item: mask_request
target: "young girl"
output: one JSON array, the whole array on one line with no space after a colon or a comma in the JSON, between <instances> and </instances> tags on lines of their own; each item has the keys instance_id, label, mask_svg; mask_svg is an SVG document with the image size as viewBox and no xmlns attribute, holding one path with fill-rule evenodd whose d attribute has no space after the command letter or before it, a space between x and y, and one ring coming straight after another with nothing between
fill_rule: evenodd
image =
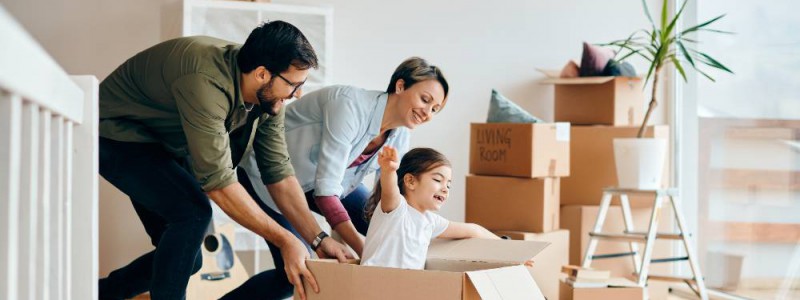
<instances>
[{"instance_id":1,"label":"young girl","mask_svg":"<svg viewBox=\"0 0 800 300\"><path fill-rule=\"evenodd\" d=\"M416 148L409 151L399 163L397 150L386 145L378 155L378 163L381 168L381 176L366 207L366 218L370 221L361 262L362 265L415 269L423 269L430 241L434 238L445 238L449 239L472 238L500 239L497 236L479 225L448 221L434 212L439 210L448 198L452 172L450 163L444 155L430 148Z\"/></svg>"}]
</instances>

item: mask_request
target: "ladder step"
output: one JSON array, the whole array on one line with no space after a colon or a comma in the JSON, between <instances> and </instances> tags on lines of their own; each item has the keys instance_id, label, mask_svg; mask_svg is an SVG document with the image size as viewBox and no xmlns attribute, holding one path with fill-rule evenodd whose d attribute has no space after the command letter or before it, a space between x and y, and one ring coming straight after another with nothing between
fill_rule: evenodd
<instances>
[{"instance_id":1,"label":"ladder step","mask_svg":"<svg viewBox=\"0 0 800 300\"><path fill-rule=\"evenodd\" d=\"M681 233L674 233L658 232L656 236L657 239L665 239L680 240L684 237ZM639 232L636 231L632 232L626 232L626 233L630 234L645 235L646 237L647 232Z\"/></svg>"},{"instance_id":2,"label":"ladder step","mask_svg":"<svg viewBox=\"0 0 800 300\"><path fill-rule=\"evenodd\" d=\"M651 259L651 263L663 263L679 261L684 261L689 260L689 257L687 256L683 256L681 257L673 257L663 258Z\"/></svg>"},{"instance_id":3,"label":"ladder step","mask_svg":"<svg viewBox=\"0 0 800 300\"><path fill-rule=\"evenodd\" d=\"M620 240L627 241L645 241L647 236L640 234L617 234L595 233L591 232L588 234L592 237L602 239Z\"/></svg>"},{"instance_id":4,"label":"ladder step","mask_svg":"<svg viewBox=\"0 0 800 300\"><path fill-rule=\"evenodd\" d=\"M648 280L666 281L683 282L695 283L695 281L696 281L694 277L683 277L679 276L661 275L649 274L648 276ZM640 275L637 273L632 274L636 277Z\"/></svg>"},{"instance_id":5,"label":"ladder step","mask_svg":"<svg viewBox=\"0 0 800 300\"><path fill-rule=\"evenodd\" d=\"M628 256L633 256L637 254L637 252L625 252L621 253L615 253L605 254L593 255L592 258L593 260L602 259L614 258Z\"/></svg>"}]
</instances>

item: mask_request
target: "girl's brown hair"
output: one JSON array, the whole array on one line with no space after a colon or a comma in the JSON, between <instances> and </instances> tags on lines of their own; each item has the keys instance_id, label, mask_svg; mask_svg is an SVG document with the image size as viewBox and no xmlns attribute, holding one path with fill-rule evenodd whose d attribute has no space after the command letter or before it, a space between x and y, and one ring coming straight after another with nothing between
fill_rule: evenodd
<instances>
[{"instance_id":1,"label":"girl's brown hair","mask_svg":"<svg viewBox=\"0 0 800 300\"><path fill-rule=\"evenodd\" d=\"M414 148L405 154L402 159L399 167L397 171L397 184L401 194L405 195L404 175L409 174L418 177L426 172L443 165L450 167L451 163L442 153L430 148ZM369 199L365 207L365 219L369 222L381 198L381 187L380 180L378 180Z\"/></svg>"}]
</instances>

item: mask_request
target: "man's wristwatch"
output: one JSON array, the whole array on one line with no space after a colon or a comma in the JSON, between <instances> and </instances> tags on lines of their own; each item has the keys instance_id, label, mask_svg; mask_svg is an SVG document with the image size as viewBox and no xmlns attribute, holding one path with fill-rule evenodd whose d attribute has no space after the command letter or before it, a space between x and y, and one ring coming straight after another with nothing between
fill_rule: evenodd
<instances>
[{"instance_id":1,"label":"man's wristwatch","mask_svg":"<svg viewBox=\"0 0 800 300\"><path fill-rule=\"evenodd\" d=\"M319 233L312 242L311 245L312 250L316 251L319 247L324 239L330 236L324 231L323 231Z\"/></svg>"}]
</instances>

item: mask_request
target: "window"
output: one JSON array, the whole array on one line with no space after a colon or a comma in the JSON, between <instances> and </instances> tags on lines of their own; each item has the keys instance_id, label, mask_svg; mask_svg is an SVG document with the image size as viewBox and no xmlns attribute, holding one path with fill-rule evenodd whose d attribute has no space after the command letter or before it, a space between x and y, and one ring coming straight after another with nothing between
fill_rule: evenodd
<instances>
[{"instance_id":1,"label":"window","mask_svg":"<svg viewBox=\"0 0 800 300\"><path fill-rule=\"evenodd\" d=\"M690 216L696 215L697 244L707 285L755 299L800 299L800 90L796 86L800 79L800 20L795 13L800 7L800 3L782 0L746 1L702 0L689 4L697 17L691 24L710 19L724 13L728 14L713 28L736 33L732 35L702 33L697 35L699 51L708 53L731 68L736 74L710 73L718 82L712 82L700 76L693 76L687 85L679 85L682 106L677 109L676 124L681 125L679 153L681 159L679 181L686 200L697 204L696 208L687 209Z\"/></svg>"}]
</instances>

